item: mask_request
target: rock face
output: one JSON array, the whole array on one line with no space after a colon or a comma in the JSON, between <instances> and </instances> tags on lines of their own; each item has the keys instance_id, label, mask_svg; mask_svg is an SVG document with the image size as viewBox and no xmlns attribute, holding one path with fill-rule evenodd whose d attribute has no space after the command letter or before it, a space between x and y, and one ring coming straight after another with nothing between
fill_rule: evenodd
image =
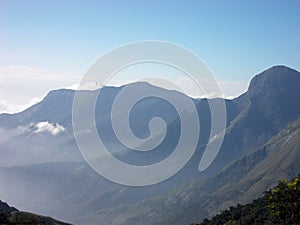
<instances>
[{"instance_id":1,"label":"rock face","mask_svg":"<svg viewBox=\"0 0 300 225\"><path fill-rule=\"evenodd\" d=\"M238 114L231 122L227 128L226 133L222 147L214 163L209 169L214 172L219 170L235 160L257 149L264 144L273 136L290 123L300 117L300 109L299 105L300 93L300 72L284 66L274 66L255 76L251 81L247 92L233 100L238 110Z\"/></svg>"},{"instance_id":2,"label":"rock face","mask_svg":"<svg viewBox=\"0 0 300 225\"><path fill-rule=\"evenodd\" d=\"M287 67L283 66L275 66L257 75L251 80L247 93L242 96L236 100L239 103L244 103L242 104L245 108L245 102L249 101L248 102L252 107L256 107L256 110L262 114L266 121L274 130L278 130L283 128L285 123L287 123L299 118L300 114L299 100L300 94L299 88L300 86L300 73L297 71Z\"/></svg>"}]
</instances>

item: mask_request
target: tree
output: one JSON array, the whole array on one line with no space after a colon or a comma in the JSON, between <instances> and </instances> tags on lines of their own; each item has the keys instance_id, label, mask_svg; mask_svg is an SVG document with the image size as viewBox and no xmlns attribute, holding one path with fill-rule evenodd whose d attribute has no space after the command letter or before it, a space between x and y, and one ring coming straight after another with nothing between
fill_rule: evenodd
<instances>
[{"instance_id":1,"label":"tree","mask_svg":"<svg viewBox=\"0 0 300 225\"><path fill-rule=\"evenodd\" d=\"M277 222L281 224L296 224L300 219L300 175L288 183L285 179L280 181L278 186L272 190L270 190L265 193L267 197L268 203L267 202L270 215L273 220L273 222Z\"/></svg>"}]
</instances>

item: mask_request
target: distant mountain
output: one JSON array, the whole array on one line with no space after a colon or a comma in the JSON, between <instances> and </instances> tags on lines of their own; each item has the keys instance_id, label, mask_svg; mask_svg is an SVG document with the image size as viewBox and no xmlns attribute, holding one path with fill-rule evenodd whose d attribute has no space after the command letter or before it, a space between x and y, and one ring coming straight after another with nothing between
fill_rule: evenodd
<instances>
[{"instance_id":1,"label":"distant mountain","mask_svg":"<svg viewBox=\"0 0 300 225\"><path fill-rule=\"evenodd\" d=\"M187 222L196 222L208 215L212 216L219 210L233 205L238 201L248 201L256 197L258 193L273 185L272 181L287 176L296 176L299 171L298 149L288 144L291 157L280 151L277 156L266 143L291 122L300 117L300 108L297 103L300 96L299 81L300 75L297 71L281 66L275 66L257 75L252 81L247 92L234 100L226 100L227 118L226 135L218 156L210 167L201 174L198 170L199 162L209 138L210 128L210 109L207 99L193 99L198 112L201 126L201 134L195 154L183 169L173 177L157 185L139 188L117 185L99 176L85 163L75 143L71 121L72 105L74 91L68 90L51 91L43 101L20 113L0 115L0 180L6 180L0 183L1 195L18 208L41 214L47 214L66 221L85 224L89 222L97 224L138 224L142 217L161 224ZM156 150L148 153L137 153L128 149L118 141L113 131L110 118L111 107L116 96L124 87L105 87L101 91L103 95L96 105L96 122L98 131L104 144L114 149L113 155L123 161L138 165L155 163L166 157L177 143L179 135L180 122L176 111L170 104L157 98L148 98L141 101L133 108L130 118L131 129L141 138L149 135L148 122L155 116L161 116L167 123L168 130L166 138ZM162 89L146 83L133 83L141 91L147 88L178 96L183 94L176 92ZM284 133L280 133L277 141L288 139ZM84 91L87 96L96 95L96 91ZM268 168L270 173L266 177L264 168ZM217 103L221 99L211 99ZM297 143L296 135L292 140ZM239 185L243 190L238 190Z\"/></svg>"},{"instance_id":2,"label":"distant mountain","mask_svg":"<svg viewBox=\"0 0 300 225\"><path fill-rule=\"evenodd\" d=\"M73 162L84 161L75 143L72 124L72 106L75 90L58 90L52 91L39 103L22 112L15 114L0 114L0 145L1 153L4 157L0 158L0 166L12 166L25 165L44 162L62 161ZM142 162L149 164L158 161L168 155L173 148L171 147L177 144L180 127L179 115L171 104L158 98L153 97L149 97L137 103L132 110L130 118L130 122L133 132L142 138L149 135L148 124L151 118L158 116L163 118L168 123L168 133L157 155L155 150L144 155L128 149L118 141L111 124L111 109L115 99L118 94L125 86L120 87L104 87L101 91L95 110L95 116L98 132L106 146L114 152L125 152L126 154L119 154L115 157L124 157L121 159L136 164ZM210 110L207 99L197 99L193 100L198 111L202 131L199 144L207 143L210 131ZM168 90L156 87L147 83L142 82L130 84L126 86L133 86L137 91L142 93L145 89L151 90L155 93L164 93L175 97L184 95L178 92ZM232 101L226 100L227 114L227 124L236 116L237 112L236 106ZM86 95L86 101L82 103L84 108L90 98L98 93L95 91L80 91ZM37 129L44 124L44 129ZM58 132L56 133L52 132L55 128Z\"/></svg>"},{"instance_id":3,"label":"distant mountain","mask_svg":"<svg viewBox=\"0 0 300 225\"><path fill-rule=\"evenodd\" d=\"M46 217L26 212L21 212L16 209L17 208L11 207L6 203L0 201L0 224L7 225L19 225L23 224L38 225L69 225L71 224L64 223L53 219L49 217Z\"/></svg>"},{"instance_id":4,"label":"distant mountain","mask_svg":"<svg viewBox=\"0 0 300 225\"><path fill-rule=\"evenodd\" d=\"M300 98L300 73L285 66L275 66L255 76L251 82L247 92L234 100L226 100L227 118L228 127L222 148L213 165L207 170L205 174L213 174L228 164L262 145L272 136L278 132L290 122L300 117L300 109L297 104L289 104L296 101ZM74 140L72 124L72 107L74 91L62 89L50 92L41 102L18 114L0 114L0 148L3 156L0 160L0 166L26 165L35 163L59 161L77 162L83 160ZM149 164L159 161L170 153L173 146L177 144L180 127L178 115L172 106L166 102L157 98L148 98L141 101L133 108L130 120L131 127L134 133L141 137L149 136L148 124L151 118L158 115L168 122L168 132L165 140L157 151L152 151L147 154L129 150L117 140L112 127L110 117L112 105L117 95L125 86L121 87L104 87L97 102L95 110L97 128L103 142L114 152L126 152L126 154L117 155L120 159L133 164L138 164L142 162ZM199 165L199 160L203 153L203 147L208 141L210 130L210 110L207 99L195 99L194 102L197 108L201 126L201 134L197 151L195 155ZM141 82L142 83L129 84L142 92L147 89L176 96L183 95L178 92L166 90ZM98 91L82 91L88 96L95 96ZM42 125L47 126L47 129L37 129ZM211 100L217 102L218 98ZM56 129L57 133L51 132ZM170 151L165 151L169 147Z\"/></svg>"}]
</instances>

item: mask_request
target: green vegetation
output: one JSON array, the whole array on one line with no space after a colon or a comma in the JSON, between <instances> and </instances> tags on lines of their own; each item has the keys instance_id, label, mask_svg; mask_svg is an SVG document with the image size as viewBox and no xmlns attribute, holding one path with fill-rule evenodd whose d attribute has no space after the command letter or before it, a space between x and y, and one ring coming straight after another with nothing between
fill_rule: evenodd
<instances>
[{"instance_id":1,"label":"green vegetation","mask_svg":"<svg viewBox=\"0 0 300 225\"><path fill-rule=\"evenodd\" d=\"M259 225L264 224L269 225L273 224L294 225L299 225L300 217L300 173L298 177L293 179L289 182L285 179L281 180L278 185L278 186L265 192L264 196L256 200L249 204L245 205L237 205L236 207L232 207L215 216L210 220L204 219L202 223L197 225L244 225L248 224L255 225Z\"/></svg>"}]
</instances>

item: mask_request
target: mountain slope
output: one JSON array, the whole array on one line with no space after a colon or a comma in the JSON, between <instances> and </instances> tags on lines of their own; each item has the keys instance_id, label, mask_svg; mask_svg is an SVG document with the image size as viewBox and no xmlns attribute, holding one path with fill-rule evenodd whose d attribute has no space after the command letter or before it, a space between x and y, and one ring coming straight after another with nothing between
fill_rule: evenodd
<instances>
[{"instance_id":1,"label":"mountain slope","mask_svg":"<svg viewBox=\"0 0 300 225\"><path fill-rule=\"evenodd\" d=\"M229 163L260 147L268 141L273 136L290 123L300 117L300 108L298 103L300 98L300 72L284 66L274 66L255 76L251 81L247 92L233 100L239 110L239 114L231 122L227 129L224 141L220 152L216 159L215 165L212 165L212 170L217 170L222 168Z\"/></svg>"},{"instance_id":2,"label":"mountain slope","mask_svg":"<svg viewBox=\"0 0 300 225\"><path fill-rule=\"evenodd\" d=\"M23 224L38 225L69 225L71 224L64 223L53 219L49 217L46 217L26 212L21 212L16 209L13 207L8 206L8 204L1 201L0 202L0 224L11 225L19 225Z\"/></svg>"},{"instance_id":3,"label":"mountain slope","mask_svg":"<svg viewBox=\"0 0 300 225\"><path fill-rule=\"evenodd\" d=\"M4 212L17 211L17 209L13 207L10 207L7 203L3 202L0 200L0 210Z\"/></svg>"},{"instance_id":4,"label":"mountain slope","mask_svg":"<svg viewBox=\"0 0 300 225\"><path fill-rule=\"evenodd\" d=\"M300 119L291 124L274 137L263 147L257 151L252 153L233 163L219 173L214 177L191 182L165 196L140 203L135 205L119 207L114 209L100 211L91 224L96 224L100 222L105 225L107 221L111 221L115 224L129 225L130 224L143 224L145 220L152 224L189 224L193 222L199 222L207 216L211 216L229 207L238 203L247 203L253 199L258 197L266 190L274 186L277 180L284 178L290 179L296 176L300 170Z\"/></svg>"}]
</instances>

